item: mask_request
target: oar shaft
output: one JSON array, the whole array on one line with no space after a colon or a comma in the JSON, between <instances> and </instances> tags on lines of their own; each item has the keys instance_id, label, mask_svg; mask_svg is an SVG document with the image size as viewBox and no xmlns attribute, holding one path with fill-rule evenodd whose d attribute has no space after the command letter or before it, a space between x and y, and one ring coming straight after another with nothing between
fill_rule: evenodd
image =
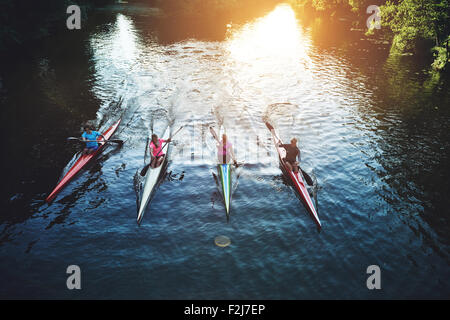
<instances>
[{"instance_id":1,"label":"oar shaft","mask_svg":"<svg viewBox=\"0 0 450 320\"><path fill-rule=\"evenodd\" d=\"M90 142L95 142L100 143L98 142L113 143L123 143L123 141L119 139L115 139L101 140L84 140L80 138L70 137L68 138L66 138L70 141Z\"/></svg>"},{"instance_id":2,"label":"oar shaft","mask_svg":"<svg viewBox=\"0 0 450 320\"><path fill-rule=\"evenodd\" d=\"M218 136L217 135L215 131L212 127L210 127L210 131L213 136L215 140L219 142Z\"/></svg>"}]
</instances>

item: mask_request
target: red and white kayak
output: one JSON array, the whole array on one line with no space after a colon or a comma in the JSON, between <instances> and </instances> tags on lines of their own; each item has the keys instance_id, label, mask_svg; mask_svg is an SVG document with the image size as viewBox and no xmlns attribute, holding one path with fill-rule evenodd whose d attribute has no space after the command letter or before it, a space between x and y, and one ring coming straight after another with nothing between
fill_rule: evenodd
<instances>
[{"instance_id":1,"label":"red and white kayak","mask_svg":"<svg viewBox=\"0 0 450 320\"><path fill-rule=\"evenodd\" d=\"M302 201L306 208L313 218L319 228L321 228L321 223L318 216L305 184L303 176L300 171L296 173L288 169L288 168L283 160L286 155L286 150L278 145L282 142L274 129L270 124L266 122L266 125L269 129L271 131L274 143L279 156L279 159L283 173L289 178L298 194L299 194Z\"/></svg>"},{"instance_id":2,"label":"red and white kayak","mask_svg":"<svg viewBox=\"0 0 450 320\"><path fill-rule=\"evenodd\" d=\"M64 176L59 182L55 188L46 199L46 202L50 203L56 196L73 178L89 161L97 155L102 152L106 144L101 137L98 138L99 144L99 148L91 154L85 155L81 155L80 157L68 171ZM103 133L103 135L107 141L115 132L121 121L121 118Z\"/></svg>"}]
</instances>

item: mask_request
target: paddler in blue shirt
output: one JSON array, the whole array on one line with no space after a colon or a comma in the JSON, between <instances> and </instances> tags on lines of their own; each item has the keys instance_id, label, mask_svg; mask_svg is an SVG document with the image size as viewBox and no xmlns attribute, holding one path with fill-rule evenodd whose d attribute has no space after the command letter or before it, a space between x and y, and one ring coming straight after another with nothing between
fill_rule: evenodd
<instances>
[{"instance_id":1,"label":"paddler in blue shirt","mask_svg":"<svg viewBox=\"0 0 450 320\"><path fill-rule=\"evenodd\" d=\"M86 147L83 151L83 154L90 154L94 152L99 148L99 144L97 138L102 137L105 141L105 137L100 133L92 130L94 129L90 126L85 126L85 131L82 135L82 140L87 142L86 143Z\"/></svg>"}]
</instances>

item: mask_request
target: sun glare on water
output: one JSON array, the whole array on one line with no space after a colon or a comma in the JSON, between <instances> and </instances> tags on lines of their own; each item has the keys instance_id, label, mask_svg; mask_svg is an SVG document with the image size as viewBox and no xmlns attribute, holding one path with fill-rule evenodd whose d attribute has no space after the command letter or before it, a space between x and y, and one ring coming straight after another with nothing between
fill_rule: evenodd
<instances>
[{"instance_id":1,"label":"sun glare on water","mask_svg":"<svg viewBox=\"0 0 450 320\"><path fill-rule=\"evenodd\" d=\"M255 62L261 59L269 59L274 61L282 59L289 59L294 58L309 61L308 52L309 43L305 38L296 18L295 13L289 5L280 5L267 15L252 23L247 24L232 34L228 41L228 49L232 58L238 61L245 62Z\"/></svg>"}]
</instances>

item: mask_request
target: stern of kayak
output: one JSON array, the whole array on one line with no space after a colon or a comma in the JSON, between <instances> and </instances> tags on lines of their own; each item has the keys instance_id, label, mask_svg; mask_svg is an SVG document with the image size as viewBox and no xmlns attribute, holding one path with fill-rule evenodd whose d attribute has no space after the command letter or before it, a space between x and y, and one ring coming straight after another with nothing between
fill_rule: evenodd
<instances>
[{"instance_id":1,"label":"stern of kayak","mask_svg":"<svg viewBox=\"0 0 450 320\"><path fill-rule=\"evenodd\" d=\"M222 193L224 200L225 207L227 215L228 216L230 212L231 202L231 192L232 194L231 185L231 165L229 164L219 164L218 167L219 176L222 187Z\"/></svg>"}]
</instances>

